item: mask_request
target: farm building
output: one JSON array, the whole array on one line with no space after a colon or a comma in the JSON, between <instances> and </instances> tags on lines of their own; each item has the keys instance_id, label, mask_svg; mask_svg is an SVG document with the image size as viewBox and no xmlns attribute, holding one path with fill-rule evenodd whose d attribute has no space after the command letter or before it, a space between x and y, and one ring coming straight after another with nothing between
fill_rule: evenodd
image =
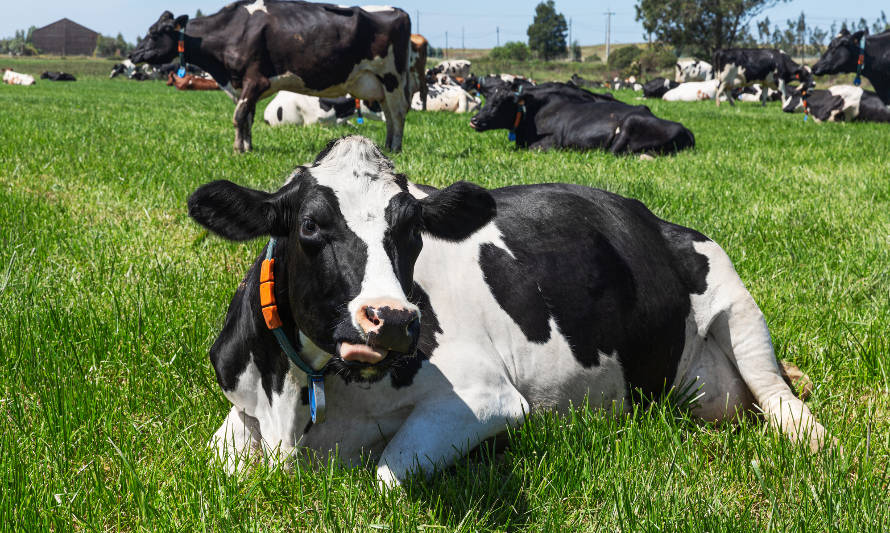
<instances>
[{"instance_id":1,"label":"farm building","mask_svg":"<svg viewBox=\"0 0 890 533\"><path fill-rule=\"evenodd\" d=\"M41 53L65 55L92 55L95 50L99 33L89 29L67 18L63 18L59 20L41 28L34 30L32 37L33 44Z\"/></svg>"}]
</instances>

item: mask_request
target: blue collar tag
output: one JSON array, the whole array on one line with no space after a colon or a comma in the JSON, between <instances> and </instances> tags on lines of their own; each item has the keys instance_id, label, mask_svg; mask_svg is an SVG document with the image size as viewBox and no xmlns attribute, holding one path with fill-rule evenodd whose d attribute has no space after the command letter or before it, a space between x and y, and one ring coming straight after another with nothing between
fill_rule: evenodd
<instances>
[{"instance_id":1,"label":"blue collar tag","mask_svg":"<svg viewBox=\"0 0 890 533\"><path fill-rule=\"evenodd\" d=\"M325 421L326 416L326 406L324 386L324 375L309 375L309 406L311 419L313 423L321 423Z\"/></svg>"},{"instance_id":2,"label":"blue collar tag","mask_svg":"<svg viewBox=\"0 0 890 533\"><path fill-rule=\"evenodd\" d=\"M185 77L186 73L186 70L184 66L180 66L177 71L177 75L180 79L181 78Z\"/></svg>"},{"instance_id":3,"label":"blue collar tag","mask_svg":"<svg viewBox=\"0 0 890 533\"><path fill-rule=\"evenodd\" d=\"M508 135L508 140L511 142L515 142L516 140L516 134L514 130L511 130Z\"/></svg>"},{"instance_id":4,"label":"blue collar tag","mask_svg":"<svg viewBox=\"0 0 890 533\"><path fill-rule=\"evenodd\" d=\"M356 120L357 124L360 125L364 124L364 120L363 117L359 116Z\"/></svg>"}]
</instances>

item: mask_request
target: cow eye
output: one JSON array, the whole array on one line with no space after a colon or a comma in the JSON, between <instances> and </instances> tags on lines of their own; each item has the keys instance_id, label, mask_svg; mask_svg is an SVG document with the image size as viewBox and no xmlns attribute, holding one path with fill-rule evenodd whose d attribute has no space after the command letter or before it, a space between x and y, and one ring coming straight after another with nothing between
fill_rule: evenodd
<instances>
[{"instance_id":1,"label":"cow eye","mask_svg":"<svg viewBox=\"0 0 890 533\"><path fill-rule=\"evenodd\" d=\"M313 219L309 218L303 218L300 229L301 236L308 238L316 237L318 233L318 227L316 223Z\"/></svg>"}]
</instances>

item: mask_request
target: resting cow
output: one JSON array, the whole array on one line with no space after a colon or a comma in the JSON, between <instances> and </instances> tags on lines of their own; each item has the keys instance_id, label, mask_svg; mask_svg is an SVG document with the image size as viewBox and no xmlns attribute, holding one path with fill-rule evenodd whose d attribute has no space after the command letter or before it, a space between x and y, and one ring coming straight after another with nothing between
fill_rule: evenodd
<instances>
[{"instance_id":1,"label":"resting cow","mask_svg":"<svg viewBox=\"0 0 890 533\"><path fill-rule=\"evenodd\" d=\"M668 80L662 77L657 77L643 84L642 90L644 98L660 98L670 90L675 88L680 85L677 82Z\"/></svg>"},{"instance_id":2,"label":"resting cow","mask_svg":"<svg viewBox=\"0 0 890 533\"><path fill-rule=\"evenodd\" d=\"M190 216L213 232L233 241L272 237L235 292L222 330L209 352L219 385L233 406L210 442L230 472L249 465L264 453L270 461L292 459L297 448L307 448L322 458L335 454L348 464L361 465L369 456L377 461L377 478L383 486L398 485L413 471L445 467L482 441L523 422L527 414L544 411L566 412L583 404L623 412L667 394L690 403L692 415L708 421L733 420L738 412L763 410L767 420L793 440L818 449L827 432L783 380L764 317L724 251L701 233L659 219L638 201L579 185L545 184L486 190L462 181L441 190L410 184L366 138L349 137L332 142L311 165L299 167L279 190L271 194L219 180L199 188L188 201Z\"/></svg>"},{"instance_id":3,"label":"resting cow","mask_svg":"<svg viewBox=\"0 0 890 533\"><path fill-rule=\"evenodd\" d=\"M820 90L808 89L807 104L811 116L817 121L829 121L833 122L846 121L877 122L890 122L890 108L883 103L876 93L851 85L840 85L831 87L827 90ZM783 102L783 111L791 113L804 111L801 92L799 89L792 92Z\"/></svg>"},{"instance_id":4,"label":"resting cow","mask_svg":"<svg viewBox=\"0 0 890 533\"><path fill-rule=\"evenodd\" d=\"M71 74L63 72L55 71L44 71L40 76L41 79L45 79L51 81L76 81L76 77Z\"/></svg>"},{"instance_id":5,"label":"resting cow","mask_svg":"<svg viewBox=\"0 0 890 533\"><path fill-rule=\"evenodd\" d=\"M168 74L167 86L174 86L179 90L218 90L219 87L216 81L191 74L187 74L183 77L180 77L176 74L172 72Z\"/></svg>"},{"instance_id":6,"label":"resting cow","mask_svg":"<svg viewBox=\"0 0 890 533\"><path fill-rule=\"evenodd\" d=\"M603 87L603 83L598 81L584 79L576 73L573 73L568 83L569 84L574 85L580 88L599 88Z\"/></svg>"},{"instance_id":7,"label":"resting cow","mask_svg":"<svg viewBox=\"0 0 890 533\"><path fill-rule=\"evenodd\" d=\"M5 68L3 76L3 82L12 85L30 86L35 84L36 82L33 76L26 74L16 72L11 69Z\"/></svg>"},{"instance_id":8,"label":"resting cow","mask_svg":"<svg viewBox=\"0 0 890 533\"><path fill-rule=\"evenodd\" d=\"M544 84L518 93L502 90L495 92L479 113L471 119L471 127L480 132L495 129L508 129L515 140L517 147L547 150L554 148L610 150L613 154L629 153L671 153L694 146L694 135L681 124L657 118L644 106L632 106L616 101L598 102L577 94L581 89L567 90L563 87L549 87Z\"/></svg>"},{"instance_id":9,"label":"resting cow","mask_svg":"<svg viewBox=\"0 0 890 533\"><path fill-rule=\"evenodd\" d=\"M691 82L682 83L676 87L667 91L661 98L666 101L683 101L687 102L707 100L713 100L716 96L717 88L719 84L719 80L707 80L709 81Z\"/></svg>"},{"instance_id":10,"label":"resting cow","mask_svg":"<svg viewBox=\"0 0 890 533\"><path fill-rule=\"evenodd\" d=\"M536 86L533 82L523 77L503 75L472 76L468 77L461 86L467 91L472 93L479 94L487 98L498 89L506 89L516 91Z\"/></svg>"},{"instance_id":11,"label":"resting cow","mask_svg":"<svg viewBox=\"0 0 890 533\"><path fill-rule=\"evenodd\" d=\"M469 60L447 60L439 63L435 68L436 72L444 74L451 77L465 79L470 75L471 63Z\"/></svg>"},{"instance_id":12,"label":"resting cow","mask_svg":"<svg viewBox=\"0 0 890 533\"><path fill-rule=\"evenodd\" d=\"M759 82L761 87L777 89L781 92L783 99L787 94L787 84L794 80L807 80L810 76L810 71L796 63L783 51L772 49L754 49L735 48L715 51L714 66L715 77L719 82L715 99L719 107L721 97L725 92L731 105L735 105L731 89L739 88ZM767 92L762 91L761 104L766 105Z\"/></svg>"},{"instance_id":13,"label":"resting cow","mask_svg":"<svg viewBox=\"0 0 890 533\"><path fill-rule=\"evenodd\" d=\"M675 65L675 82L680 83L711 80L714 77L712 65L708 62L697 60L684 60L678 61Z\"/></svg>"},{"instance_id":14,"label":"resting cow","mask_svg":"<svg viewBox=\"0 0 890 533\"><path fill-rule=\"evenodd\" d=\"M264 121L271 126L276 126L288 124L298 125L325 124L343 124L356 114L356 100L350 96L335 98L322 98L286 91L280 91L269 103L264 112ZM360 102L360 108L364 119L383 120L382 109L376 103L369 106L364 102Z\"/></svg>"},{"instance_id":15,"label":"resting cow","mask_svg":"<svg viewBox=\"0 0 890 533\"><path fill-rule=\"evenodd\" d=\"M427 110L434 111L446 111L460 113L472 112L477 110L481 104L481 100L459 86L433 84L428 86ZM423 110L422 102L419 94L415 94L412 100L412 110Z\"/></svg>"},{"instance_id":16,"label":"resting cow","mask_svg":"<svg viewBox=\"0 0 890 533\"><path fill-rule=\"evenodd\" d=\"M870 81L877 94L885 105L890 105L890 31L870 36L867 31L859 31L851 34L845 28L832 40L827 50L813 67L813 74L817 76L841 73L854 73L859 69L859 73ZM863 63L860 68L857 63L861 53L863 57Z\"/></svg>"},{"instance_id":17,"label":"resting cow","mask_svg":"<svg viewBox=\"0 0 890 533\"><path fill-rule=\"evenodd\" d=\"M386 116L386 148L395 151L401 150L405 118L410 106L409 62L410 48L410 19L401 9L384 6L362 8L294 1L260 0L242 1L229 4L216 14L191 20L185 15L175 18L168 10L152 25L146 38L130 55L134 62L167 63L177 56L178 41L182 38L183 59L206 70L236 104L233 120L236 132L234 146L236 153L252 150L252 127L257 101L283 90L323 97L338 97L349 93L358 98L380 102Z\"/></svg>"}]
</instances>

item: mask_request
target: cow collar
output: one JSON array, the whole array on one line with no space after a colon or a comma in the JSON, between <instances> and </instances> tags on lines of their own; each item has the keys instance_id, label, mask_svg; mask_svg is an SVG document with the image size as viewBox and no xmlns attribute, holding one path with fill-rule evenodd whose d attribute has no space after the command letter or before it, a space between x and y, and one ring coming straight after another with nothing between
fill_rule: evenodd
<instances>
[{"instance_id":1,"label":"cow collar","mask_svg":"<svg viewBox=\"0 0 890 533\"><path fill-rule=\"evenodd\" d=\"M185 28L184 26L179 29L179 39L177 45L178 54L179 60L179 67L177 71L177 75L181 78L185 77L186 71L186 66L184 58L185 48Z\"/></svg>"},{"instance_id":2,"label":"cow collar","mask_svg":"<svg viewBox=\"0 0 890 533\"><path fill-rule=\"evenodd\" d=\"M511 142L516 140L516 131L526 111L524 99L519 99L518 104L517 111L514 120L512 128L509 132L508 138Z\"/></svg>"},{"instance_id":3,"label":"cow collar","mask_svg":"<svg viewBox=\"0 0 890 533\"><path fill-rule=\"evenodd\" d=\"M274 288L274 249L277 242L276 238L272 236L268 244L265 258L262 263L260 278L260 298L262 310L266 325L273 333L280 347L290 360L307 375L310 416L313 423L320 423L325 421L326 407L324 387L324 368L317 370L311 367L298 353L286 335L278 312Z\"/></svg>"},{"instance_id":4,"label":"cow collar","mask_svg":"<svg viewBox=\"0 0 890 533\"><path fill-rule=\"evenodd\" d=\"M860 40L859 47L860 48L859 55L857 61L857 65L856 76L854 79L854 85L858 87L861 83L861 74L864 67L865 55L866 39L866 35L864 32Z\"/></svg>"}]
</instances>

